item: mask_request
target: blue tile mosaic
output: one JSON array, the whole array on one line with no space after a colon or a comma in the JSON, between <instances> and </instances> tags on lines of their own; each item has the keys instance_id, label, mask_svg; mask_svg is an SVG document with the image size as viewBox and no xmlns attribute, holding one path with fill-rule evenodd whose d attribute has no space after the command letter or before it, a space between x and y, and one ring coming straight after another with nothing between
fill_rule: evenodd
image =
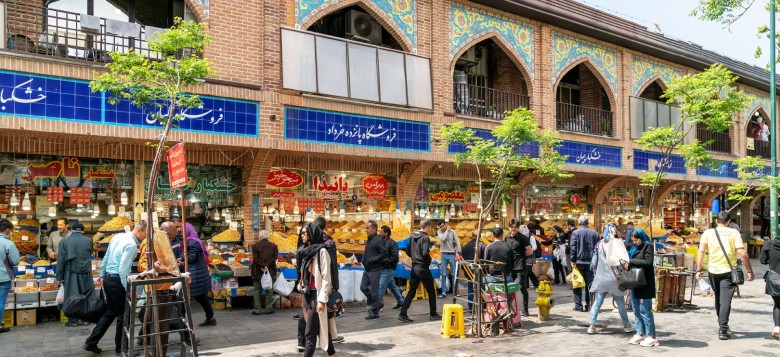
<instances>
[{"instance_id":1,"label":"blue tile mosaic","mask_svg":"<svg viewBox=\"0 0 780 357\"><path fill-rule=\"evenodd\" d=\"M650 160L654 160L657 162L654 169L657 172L663 155L659 153L638 150L634 150L633 161L633 170L649 171ZM683 157L679 155L670 155L669 160L664 172L668 174L680 174L685 175L687 171Z\"/></svg>"},{"instance_id":2,"label":"blue tile mosaic","mask_svg":"<svg viewBox=\"0 0 780 357\"><path fill-rule=\"evenodd\" d=\"M519 153L531 155L529 156L533 157L539 157L539 147L538 143L531 142L521 145L518 149ZM482 139L488 140L492 140L495 138L489 130L469 128L474 131L475 135L476 136ZM453 143L448 146L448 153L451 154L457 153L461 153L466 151L466 147L464 145L457 143Z\"/></svg>"},{"instance_id":3,"label":"blue tile mosaic","mask_svg":"<svg viewBox=\"0 0 780 357\"><path fill-rule=\"evenodd\" d=\"M697 175L714 177L727 178L731 178L735 179L739 177L736 171L737 166L733 162L729 161L716 161L715 167L711 168L707 167L697 167Z\"/></svg>"},{"instance_id":4,"label":"blue tile mosaic","mask_svg":"<svg viewBox=\"0 0 780 357\"><path fill-rule=\"evenodd\" d=\"M149 109L137 108L128 100L120 100L114 106L108 103L103 92L92 93L89 87L89 82L65 78L34 75L18 72L0 71L0 116L11 116L30 117L51 120L60 120L140 127L160 127L160 124L151 118ZM177 130L257 137L259 133L259 103L208 96L201 96L203 103L202 107L189 110L183 120L177 123Z\"/></svg>"},{"instance_id":5,"label":"blue tile mosaic","mask_svg":"<svg viewBox=\"0 0 780 357\"><path fill-rule=\"evenodd\" d=\"M313 109L285 106L285 139L301 141L364 147L370 147L397 150L402 150L430 152L430 127L429 123L405 121L392 119L318 110Z\"/></svg>"},{"instance_id":6,"label":"blue tile mosaic","mask_svg":"<svg viewBox=\"0 0 780 357\"><path fill-rule=\"evenodd\" d=\"M572 141L562 141L561 145L558 149L559 154L567 156L567 163L581 165L614 168L622 168L622 148L616 147L590 144Z\"/></svg>"}]
</instances>

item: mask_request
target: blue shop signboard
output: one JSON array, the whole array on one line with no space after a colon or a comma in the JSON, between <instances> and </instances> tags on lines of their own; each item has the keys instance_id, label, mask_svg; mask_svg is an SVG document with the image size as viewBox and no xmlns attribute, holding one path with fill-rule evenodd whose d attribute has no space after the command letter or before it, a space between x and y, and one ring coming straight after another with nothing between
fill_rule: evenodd
<instances>
[{"instance_id":1,"label":"blue shop signboard","mask_svg":"<svg viewBox=\"0 0 780 357\"><path fill-rule=\"evenodd\" d=\"M733 162L729 161L716 161L714 167L701 166L697 168L697 175L714 177L727 178L731 178L735 179L739 177L736 171L737 166Z\"/></svg>"},{"instance_id":2,"label":"blue shop signboard","mask_svg":"<svg viewBox=\"0 0 780 357\"><path fill-rule=\"evenodd\" d=\"M651 160L655 161L654 170L657 172L660 167L663 155L659 153L638 150L634 150L633 165L634 170L650 171L650 162ZM670 155L669 160L666 164L665 173L672 174L680 174L685 175L687 171L683 157L679 155Z\"/></svg>"},{"instance_id":3,"label":"blue shop signboard","mask_svg":"<svg viewBox=\"0 0 780 357\"><path fill-rule=\"evenodd\" d=\"M532 142L521 144L518 149L519 153L531 155L529 156L533 157L539 157L539 147L538 143ZM489 130L469 128L474 131L474 135L482 139L489 140L494 140L495 138ZM448 147L448 154L462 153L466 151L466 147L464 145L457 143L451 143Z\"/></svg>"},{"instance_id":4,"label":"blue shop signboard","mask_svg":"<svg viewBox=\"0 0 780 357\"><path fill-rule=\"evenodd\" d=\"M429 123L407 121L385 118L286 106L285 111L285 139L300 141L384 149L430 152L430 127Z\"/></svg>"},{"instance_id":5,"label":"blue shop signboard","mask_svg":"<svg viewBox=\"0 0 780 357\"><path fill-rule=\"evenodd\" d=\"M622 149L618 147L607 146L584 143L572 141L563 141L557 151L562 155L567 155L567 163L571 164L613 168L622 168Z\"/></svg>"},{"instance_id":6,"label":"blue shop signboard","mask_svg":"<svg viewBox=\"0 0 780 357\"><path fill-rule=\"evenodd\" d=\"M152 128L161 126L149 114L149 108L137 108L129 100L123 99L112 105L107 102L107 95L102 92L91 92L88 81L5 71L0 71L0 115L36 118L41 119ZM175 130L258 137L258 104L254 102L207 96L200 96L204 106L188 110Z\"/></svg>"}]
</instances>

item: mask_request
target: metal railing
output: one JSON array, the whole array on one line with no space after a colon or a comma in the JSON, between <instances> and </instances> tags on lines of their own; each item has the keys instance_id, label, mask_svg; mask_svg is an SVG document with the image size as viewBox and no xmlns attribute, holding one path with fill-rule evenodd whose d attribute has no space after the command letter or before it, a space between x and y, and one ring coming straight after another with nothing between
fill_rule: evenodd
<instances>
[{"instance_id":1,"label":"metal railing","mask_svg":"<svg viewBox=\"0 0 780 357\"><path fill-rule=\"evenodd\" d=\"M722 133L710 130L706 125L698 124L696 128L696 138L701 142L705 143L709 141L713 141L710 143L705 145L705 149L710 151L724 153L731 153L731 142L728 132Z\"/></svg>"},{"instance_id":2,"label":"metal railing","mask_svg":"<svg viewBox=\"0 0 780 357\"><path fill-rule=\"evenodd\" d=\"M601 136L614 137L613 112L594 108L566 103L556 102L557 122L557 129Z\"/></svg>"},{"instance_id":3,"label":"metal railing","mask_svg":"<svg viewBox=\"0 0 780 357\"><path fill-rule=\"evenodd\" d=\"M754 149L747 149L747 155L754 156L766 159L771 159L771 150L772 150L770 141L760 141L756 140L754 143Z\"/></svg>"},{"instance_id":4,"label":"metal railing","mask_svg":"<svg viewBox=\"0 0 780 357\"><path fill-rule=\"evenodd\" d=\"M462 83L454 83L453 87L454 91L454 95L453 99L454 109L457 114L469 115L493 119L500 120L506 117L506 112L521 107L529 108L530 102L530 97L516 93L498 90L490 88Z\"/></svg>"},{"instance_id":5,"label":"metal railing","mask_svg":"<svg viewBox=\"0 0 780 357\"><path fill-rule=\"evenodd\" d=\"M5 23L3 43L0 47L4 50L83 60L100 63L105 63L111 61L108 51L127 52L132 49L146 57L157 59L162 57L159 53L149 50L146 38L146 30L145 26L139 26L138 34L120 35L109 33L106 29L107 21L116 21L99 18L100 27L99 31L88 31L82 28L81 14L8 0L0 0L5 6ZM130 29L136 26L128 23Z\"/></svg>"}]
</instances>

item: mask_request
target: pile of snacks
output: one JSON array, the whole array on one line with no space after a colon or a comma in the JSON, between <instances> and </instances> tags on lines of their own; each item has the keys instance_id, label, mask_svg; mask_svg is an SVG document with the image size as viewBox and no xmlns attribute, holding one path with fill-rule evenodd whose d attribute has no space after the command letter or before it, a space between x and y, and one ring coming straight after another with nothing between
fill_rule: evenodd
<instances>
[{"instance_id":1,"label":"pile of snacks","mask_svg":"<svg viewBox=\"0 0 780 357\"><path fill-rule=\"evenodd\" d=\"M212 240L214 242L236 242L240 241L240 233L236 230L231 229L227 229L213 237Z\"/></svg>"},{"instance_id":2,"label":"pile of snacks","mask_svg":"<svg viewBox=\"0 0 780 357\"><path fill-rule=\"evenodd\" d=\"M45 291L55 291L59 289L58 285L55 283L47 283L49 284L45 284L42 288L41 286L40 291L44 292Z\"/></svg>"},{"instance_id":3,"label":"pile of snacks","mask_svg":"<svg viewBox=\"0 0 780 357\"><path fill-rule=\"evenodd\" d=\"M15 290L16 293L34 293L38 292L38 289L34 287L28 286L23 286L21 287L16 287Z\"/></svg>"},{"instance_id":4,"label":"pile of snacks","mask_svg":"<svg viewBox=\"0 0 780 357\"><path fill-rule=\"evenodd\" d=\"M124 231L127 225L131 230L134 225L132 221L123 216L118 216L113 218L101 226L98 230L100 232L113 232Z\"/></svg>"},{"instance_id":5,"label":"pile of snacks","mask_svg":"<svg viewBox=\"0 0 780 357\"><path fill-rule=\"evenodd\" d=\"M32 274L25 274L16 277L16 280L34 280L36 279L34 275Z\"/></svg>"},{"instance_id":6,"label":"pile of snacks","mask_svg":"<svg viewBox=\"0 0 780 357\"><path fill-rule=\"evenodd\" d=\"M278 262L277 265L277 269L294 269L295 267L294 265L288 262Z\"/></svg>"},{"instance_id":7,"label":"pile of snacks","mask_svg":"<svg viewBox=\"0 0 780 357\"><path fill-rule=\"evenodd\" d=\"M42 259L40 259L34 263L33 266L39 266L50 265L50 262L46 260Z\"/></svg>"},{"instance_id":8,"label":"pile of snacks","mask_svg":"<svg viewBox=\"0 0 780 357\"><path fill-rule=\"evenodd\" d=\"M297 250L298 236L294 234L291 234L286 236L282 233L278 232L272 232L269 237L269 241L277 245L279 251L284 253L289 252L294 252Z\"/></svg>"}]
</instances>

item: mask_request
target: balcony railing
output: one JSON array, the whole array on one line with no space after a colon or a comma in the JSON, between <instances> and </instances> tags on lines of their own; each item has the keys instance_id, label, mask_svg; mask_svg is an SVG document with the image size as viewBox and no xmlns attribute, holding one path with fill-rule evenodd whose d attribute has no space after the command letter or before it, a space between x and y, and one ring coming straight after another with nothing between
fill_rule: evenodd
<instances>
[{"instance_id":1,"label":"balcony railing","mask_svg":"<svg viewBox=\"0 0 780 357\"><path fill-rule=\"evenodd\" d=\"M462 83L455 83L453 87L454 91L453 103L455 112L458 114L475 116L499 120L506 116L506 112L521 107L529 108L530 98L524 95L510 92L502 91L490 88Z\"/></svg>"},{"instance_id":2,"label":"balcony railing","mask_svg":"<svg viewBox=\"0 0 780 357\"><path fill-rule=\"evenodd\" d=\"M601 136L614 137L613 112L567 103L557 102L556 108L557 110L557 129Z\"/></svg>"},{"instance_id":3,"label":"balcony railing","mask_svg":"<svg viewBox=\"0 0 780 357\"><path fill-rule=\"evenodd\" d=\"M81 14L8 0L0 0L5 7L5 24L0 33L5 34L0 49L12 51L83 60L101 63L110 62L109 51L126 52L132 49L146 57L160 59L161 55L148 49L147 34L151 35L160 29L127 22L97 17L86 17ZM89 20L95 20L92 25Z\"/></svg>"},{"instance_id":4,"label":"balcony railing","mask_svg":"<svg viewBox=\"0 0 780 357\"><path fill-rule=\"evenodd\" d=\"M696 138L701 142L705 143L709 141L713 141L709 144L705 145L705 149L713 152L730 153L731 151L731 144L728 132L724 133L716 132L709 129L706 125L698 124L696 128Z\"/></svg>"},{"instance_id":5,"label":"balcony railing","mask_svg":"<svg viewBox=\"0 0 780 357\"><path fill-rule=\"evenodd\" d=\"M754 156L766 159L771 159L771 141L760 141L756 140L754 143L754 149L747 149L747 155Z\"/></svg>"}]
</instances>

